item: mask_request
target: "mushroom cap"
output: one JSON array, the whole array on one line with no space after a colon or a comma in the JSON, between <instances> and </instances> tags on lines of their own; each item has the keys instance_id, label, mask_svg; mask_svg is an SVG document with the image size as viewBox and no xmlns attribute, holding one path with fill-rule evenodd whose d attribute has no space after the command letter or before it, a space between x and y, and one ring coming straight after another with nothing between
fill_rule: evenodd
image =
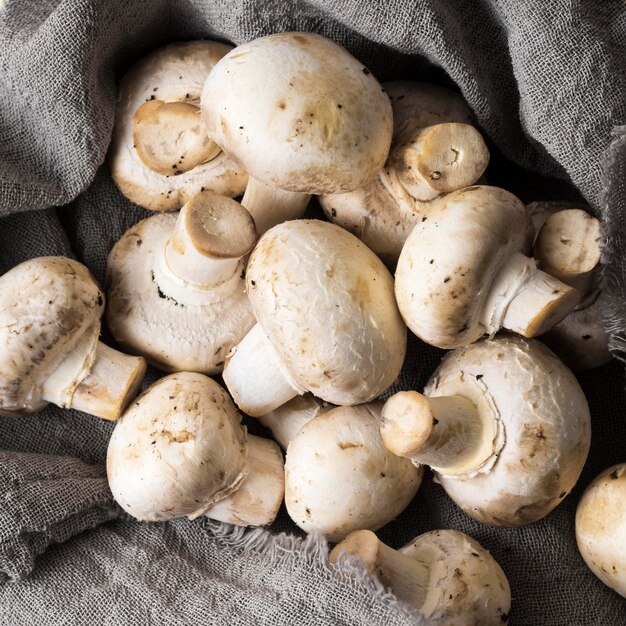
<instances>
[{"instance_id":1,"label":"mushroom cap","mask_svg":"<svg viewBox=\"0 0 626 626\"><path fill-rule=\"evenodd\" d=\"M501 336L491 340L485 340L447 354L424 390L427 396L461 395L473 402L482 411L489 411L498 422L504 437L504 446L498 451L494 442L495 459L477 472L463 476L446 476L438 474L439 481L449 495L468 515L486 524L498 526L522 526L542 518L558 505L574 486L581 472L589 450L591 430L589 409L583 392L574 376L551 351L538 341L514 336Z\"/></svg>"},{"instance_id":2,"label":"mushroom cap","mask_svg":"<svg viewBox=\"0 0 626 626\"><path fill-rule=\"evenodd\" d=\"M361 239L389 265L396 263L405 242L414 226L428 211L433 201L421 201L414 198L389 174L389 158L385 167L368 185L348 193L320 196L320 203L328 219L344 228ZM460 95L436 85L410 81L393 81L382 84L391 102L393 114L393 140L391 151L412 139L420 128L448 122L464 123L476 126L476 121L472 111Z\"/></svg>"},{"instance_id":3,"label":"mushroom cap","mask_svg":"<svg viewBox=\"0 0 626 626\"><path fill-rule=\"evenodd\" d=\"M352 531L363 529L376 530L394 519L413 499L421 483L423 470L414 466L410 461L394 455L385 448L379 433L380 412L383 403L378 402L354 407L338 407L316 417L304 425L288 446L285 469L285 502L289 515L298 526L307 532L317 531L325 535L329 541L339 541Z\"/></svg>"},{"instance_id":4,"label":"mushroom cap","mask_svg":"<svg viewBox=\"0 0 626 626\"><path fill-rule=\"evenodd\" d=\"M135 400L118 421L111 438L107 454L107 476L113 496L123 509L136 518L145 521L161 521L183 516L194 518L238 488L245 475L246 445L246 429L241 424L241 417L225 390L213 380L203 375L185 372L168 376L157 381Z\"/></svg>"},{"instance_id":5,"label":"mushroom cap","mask_svg":"<svg viewBox=\"0 0 626 626\"><path fill-rule=\"evenodd\" d=\"M25 261L0 277L0 414L10 416L32 414L44 408L47 402L42 399L42 384L54 372L85 332L89 331L99 322L104 306L104 294L86 267L76 261L62 257L42 257Z\"/></svg>"},{"instance_id":6,"label":"mushroom cap","mask_svg":"<svg viewBox=\"0 0 626 626\"><path fill-rule=\"evenodd\" d=\"M579 550L587 565L602 582L626 598L626 463L610 467L602 472L587 488L579 502L576 514L576 537Z\"/></svg>"},{"instance_id":7,"label":"mushroom cap","mask_svg":"<svg viewBox=\"0 0 626 626\"><path fill-rule=\"evenodd\" d=\"M430 573L430 583L425 601L421 611L433 626L473 625L482 626L498 626L507 621L511 603L510 587L506 576L497 561L474 539L463 533L452 530L437 530L420 535L398 551L403 554L429 563Z\"/></svg>"},{"instance_id":8,"label":"mushroom cap","mask_svg":"<svg viewBox=\"0 0 626 626\"><path fill-rule=\"evenodd\" d=\"M153 365L165 371L196 371L209 374L221 372L227 354L256 323L246 294L243 277L236 278L238 284L222 294L218 286L214 298L207 297L203 304L190 304L180 303L163 293L154 279L154 269L166 242L171 236L178 214L164 214L147 218L128 230L113 248L108 258L106 282L108 286L107 322L114 337L129 352L142 355Z\"/></svg>"},{"instance_id":9,"label":"mushroom cap","mask_svg":"<svg viewBox=\"0 0 626 626\"><path fill-rule=\"evenodd\" d=\"M500 188L485 186L473 186L449 194L438 201L413 229L402 250L396 270L395 292L401 314L411 331L426 342L442 348L450 349L473 343L487 331L479 319L492 282L506 260L515 252L527 252L531 244L533 233L530 219L522 202L512 194Z\"/></svg>"},{"instance_id":10,"label":"mushroom cap","mask_svg":"<svg viewBox=\"0 0 626 626\"><path fill-rule=\"evenodd\" d=\"M392 135L392 114L389 100L372 74L342 47L317 34L289 32L263 37L238 47L219 61L205 83L202 98L202 112L210 137L253 177L271 186L288 191L316 194L346 192L364 185L374 177L387 158Z\"/></svg>"},{"instance_id":11,"label":"mushroom cap","mask_svg":"<svg viewBox=\"0 0 626 626\"><path fill-rule=\"evenodd\" d=\"M256 317L287 370L296 383L324 400L338 405L357 404L375 399L390 386L400 373L406 350L406 328L397 309L393 293L393 280L381 260L353 235L335 225L315 220L295 220L278 225L263 235L251 255L246 274L247 293Z\"/></svg>"},{"instance_id":12,"label":"mushroom cap","mask_svg":"<svg viewBox=\"0 0 626 626\"><path fill-rule=\"evenodd\" d=\"M234 197L244 192L247 181L247 174L222 152L209 161L188 171L168 176L158 173L145 165L137 152L133 138L133 118L139 108L147 102L158 100L169 103L178 102L198 105L204 82L218 60L231 50L232 46L210 41L193 41L172 44L157 50L143 58L130 69L121 81L116 112L115 123L109 155L110 167L113 179L122 193L136 204L154 211L168 211L177 209L201 191L208 190L223 195Z\"/></svg>"}]
</instances>

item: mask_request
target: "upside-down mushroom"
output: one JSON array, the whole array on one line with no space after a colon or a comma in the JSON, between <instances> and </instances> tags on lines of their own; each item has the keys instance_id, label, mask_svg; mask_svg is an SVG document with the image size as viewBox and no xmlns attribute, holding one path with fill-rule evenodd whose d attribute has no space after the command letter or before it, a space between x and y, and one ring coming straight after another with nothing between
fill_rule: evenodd
<instances>
[{"instance_id":1,"label":"upside-down mushroom","mask_svg":"<svg viewBox=\"0 0 626 626\"><path fill-rule=\"evenodd\" d=\"M0 277L0 415L11 416L28 415L42 410L48 403L85 412L98 417L115 420L137 392L146 370L145 359L125 355L99 341L101 322L105 301L103 292L86 267L76 261L62 257L42 257L25 261Z\"/></svg>"},{"instance_id":2,"label":"upside-down mushroom","mask_svg":"<svg viewBox=\"0 0 626 626\"><path fill-rule=\"evenodd\" d=\"M120 191L135 203L150 210L161 211L176 210L198 193L205 190L228 196L237 196L244 191L247 181L247 174L221 151L218 146L207 138L199 107L201 91L206 78L220 58L232 50L232 46L210 41L193 41L172 44L157 50L142 59L131 68L121 81L109 159L112 176Z\"/></svg>"},{"instance_id":3,"label":"upside-down mushroom","mask_svg":"<svg viewBox=\"0 0 626 626\"><path fill-rule=\"evenodd\" d=\"M502 189L485 186L474 186L451 193L438 201L413 229L402 250L396 270L395 292L400 311L409 328L422 340L437 347L451 349L470 344L485 334L493 335L502 327L528 337L536 336L548 330L574 309L579 300L578 291L538 269L536 261L524 255L531 245L533 232L526 208L515 196Z\"/></svg>"},{"instance_id":4,"label":"upside-down mushroom","mask_svg":"<svg viewBox=\"0 0 626 626\"><path fill-rule=\"evenodd\" d=\"M437 530L420 535L398 551L394 550L377 539L375 534L367 530L359 530L350 534L330 552L329 563L341 567L346 554L358 557L362 566L377 577L384 586L392 591L398 599L418 609L432 626L499 626L508 621L511 602L511 592L506 576L497 562L477 541L463 533L452 530Z\"/></svg>"},{"instance_id":5,"label":"upside-down mushroom","mask_svg":"<svg viewBox=\"0 0 626 626\"><path fill-rule=\"evenodd\" d=\"M397 393L385 403L380 434L386 446L396 454L412 459L414 463L429 465L448 494L467 514L481 522L497 526L522 526L542 518L558 505L574 486L581 472L589 450L591 430L589 409L583 392L574 376L551 351L539 342L514 336L502 336L492 340L485 340L447 354L422 393L413 391Z\"/></svg>"},{"instance_id":6,"label":"upside-down mushroom","mask_svg":"<svg viewBox=\"0 0 626 626\"><path fill-rule=\"evenodd\" d=\"M360 238L390 266L396 263L403 245L415 224L427 213L431 204L441 195L476 183L486 168L489 158L488 150L478 130L472 111L459 95L436 85L406 81L395 81L383 84L392 104L394 125L392 148L385 166L370 183L351 192L320 196L320 203L329 220L345 228Z\"/></svg>"},{"instance_id":7,"label":"upside-down mushroom","mask_svg":"<svg viewBox=\"0 0 626 626\"><path fill-rule=\"evenodd\" d=\"M392 278L380 259L355 237L338 226L315 220L294 220L276 226L262 236L250 257L246 274L247 293L258 323L233 350L225 365L224 380L237 405L246 413L253 416L264 415L307 391L332 404L349 405L367 402L377 397L391 385L400 373L406 349L406 331L394 299Z\"/></svg>"},{"instance_id":8,"label":"upside-down mushroom","mask_svg":"<svg viewBox=\"0 0 626 626\"><path fill-rule=\"evenodd\" d=\"M241 340L256 323L245 290L244 280L245 266L243 257L249 253L256 240L255 226L251 216L241 205L232 199L204 192L191 199L178 214L157 215L144 220L126 232L110 253L107 268L108 301L107 320L113 336L130 351L145 356L150 363L167 371L194 371L210 374L221 373L228 350Z\"/></svg>"},{"instance_id":9,"label":"upside-down mushroom","mask_svg":"<svg viewBox=\"0 0 626 626\"><path fill-rule=\"evenodd\" d=\"M140 521L162 521L184 516L193 519L202 515L239 525L261 525L273 522L283 499L284 478L281 449L274 443L257 437L248 437L240 415L225 390L213 380L201 374L185 372L161 378L134 401L117 423L109 444L107 455L107 476L114 498L123 509Z\"/></svg>"},{"instance_id":10,"label":"upside-down mushroom","mask_svg":"<svg viewBox=\"0 0 626 626\"><path fill-rule=\"evenodd\" d=\"M253 214L260 235L278 223L302 216L311 195L347 192L367 184L385 163L391 142L392 114L389 100L370 71L340 46L317 34L290 32L263 37L237 47L218 62L206 81L202 95L202 113L210 138L251 175L242 203Z\"/></svg>"},{"instance_id":11,"label":"upside-down mushroom","mask_svg":"<svg viewBox=\"0 0 626 626\"><path fill-rule=\"evenodd\" d=\"M379 434L381 403L375 402L352 407L338 407L317 416L304 425L288 445L285 466L285 502L289 515L298 526L307 532L315 531L323 534L330 541L339 541L352 531L364 528L375 530L390 522L406 508L415 495L421 483L423 471L385 448Z\"/></svg>"}]
</instances>

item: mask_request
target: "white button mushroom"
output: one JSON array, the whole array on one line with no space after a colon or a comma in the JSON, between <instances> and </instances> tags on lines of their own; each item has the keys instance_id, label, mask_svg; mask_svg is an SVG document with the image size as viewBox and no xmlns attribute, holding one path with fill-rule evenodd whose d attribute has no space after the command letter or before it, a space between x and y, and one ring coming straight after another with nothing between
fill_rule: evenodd
<instances>
[{"instance_id":1,"label":"white button mushroom","mask_svg":"<svg viewBox=\"0 0 626 626\"><path fill-rule=\"evenodd\" d=\"M309 391L326 401L338 405L357 404L373 400L386 390L399 375L406 351L406 330L395 303L392 278L380 259L353 235L334 225L316 220L294 220L274 227L260 239L250 258L246 275L247 292L258 323L234 350L225 367L224 380L237 405L249 415L258 416L268 413L297 395Z\"/></svg>"},{"instance_id":2,"label":"white button mushroom","mask_svg":"<svg viewBox=\"0 0 626 626\"><path fill-rule=\"evenodd\" d=\"M111 438L107 454L107 476L113 496L123 509L136 518L145 521L160 521L186 516L192 519L202 514L212 517L212 507L218 505L215 518L238 524L270 523L276 515L283 497L282 453L275 444L256 437L248 439L239 414L225 390L210 378L200 374L183 372L165 377L151 386L131 405L118 422Z\"/></svg>"},{"instance_id":3,"label":"white button mushroom","mask_svg":"<svg viewBox=\"0 0 626 626\"><path fill-rule=\"evenodd\" d=\"M510 587L506 576L497 562L477 541L463 533L452 530L437 530L420 535L398 551L386 546L371 531L361 530L350 534L330 552L329 562L341 568L348 555L356 556L366 570L377 576L381 583L392 591L398 599L418 609L431 626L497 626L507 622L511 603Z\"/></svg>"},{"instance_id":4,"label":"white button mushroom","mask_svg":"<svg viewBox=\"0 0 626 626\"><path fill-rule=\"evenodd\" d=\"M353 407L338 407L316 417L303 426L288 446L285 467L285 502L289 515L298 526L307 532L320 532L330 541L339 541L352 531L365 528L375 530L390 522L406 508L417 492L423 476L423 469L414 467L410 462L391 453L383 444L379 431L382 403L377 402Z\"/></svg>"},{"instance_id":5,"label":"white button mushroom","mask_svg":"<svg viewBox=\"0 0 626 626\"><path fill-rule=\"evenodd\" d=\"M602 582L626 598L626 464L620 464L609 468L603 472L588 486L579 503L576 514L576 537L579 550L587 565Z\"/></svg>"},{"instance_id":6,"label":"white button mushroom","mask_svg":"<svg viewBox=\"0 0 626 626\"><path fill-rule=\"evenodd\" d=\"M431 203L442 194L474 184L484 172L489 159L488 150L479 132L474 126L476 122L471 110L459 95L435 85L406 81L396 81L383 84L392 103L394 127L392 148L385 166L369 184L349 193L320 196L320 203L329 220L345 228L360 238L389 265L395 265L403 245L415 224L427 213Z\"/></svg>"},{"instance_id":7,"label":"white button mushroom","mask_svg":"<svg viewBox=\"0 0 626 626\"><path fill-rule=\"evenodd\" d=\"M440 199L413 229L402 250L396 272L395 290L399 308L409 328L424 341L437 347L449 349L467 345L487 333L492 335L501 328L506 328L528 337L539 335L553 326L575 307L579 299L579 292L538 269L536 261L523 255L530 246L533 234L529 217L523 204L509 192L495 187L475 186L454 192Z\"/></svg>"},{"instance_id":8,"label":"white button mushroom","mask_svg":"<svg viewBox=\"0 0 626 626\"><path fill-rule=\"evenodd\" d=\"M208 190L222 195L236 196L243 192L247 183L247 174L224 154L215 143L209 140L200 113L199 101L204 82L213 67L233 47L211 41L195 41L169 45L156 51L139 61L125 76L121 82L112 141L109 157L112 176L121 192L136 204L155 211L176 210L200 191Z\"/></svg>"},{"instance_id":9,"label":"white button mushroom","mask_svg":"<svg viewBox=\"0 0 626 626\"><path fill-rule=\"evenodd\" d=\"M238 343L252 327L255 321L245 290L243 257L251 250L256 240L256 233L252 217L241 205L232 199L204 192L191 199L178 214L158 215L147 219L130 229L114 247L108 259L107 282L109 289L107 320L113 336L130 351L145 356L149 362L166 371L196 371L209 374L220 373L229 349Z\"/></svg>"},{"instance_id":10,"label":"white button mushroom","mask_svg":"<svg viewBox=\"0 0 626 626\"><path fill-rule=\"evenodd\" d=\"M400 392L388 400L384 407L381 434L385 445L396 454L410 458L417 464L430 465L449 496L468 514L483 523L500 526L519 526L533 522L547 515L571 491L581 472L589 450L591 429L589 410L584 394L572 373L542 343L513 336L504 336L449 353L431 378L422 395L416 392Z\"/></svg>"},{"instance_id":11,"label":"white button mushroom","mask_svg":"<svg viewBox=\"0 0 626 626\"><path fill-rule=\"evenodd\" d=\"M104 297L100 288L85 266L73 260L61 257L41 257L24 262L0 277L0 415L28 415L43 409L50 402L64 408L71 408L107 419L116 419L137 392L146 370L145 359L127 356L99 342L100 320L104 306Z\"/></svg>"},{"instance_id":12,"label":"white button mushroom","mask_svg":"<svg viewBox=\"0 0 626 626\"><path fill-rule=\"evenodd\" d=\"M310 195L347 192L367 184L384 164L390 147L392 130L392 114L389 100L370 71L340 46L316 34L295 32L270 35L237 47L218 63L206 81L202 96L202 112L209 135L223 150L251 175L242 204L252 213L260 234L282 221L302 217Z\"/></svg>"}]
</instances>

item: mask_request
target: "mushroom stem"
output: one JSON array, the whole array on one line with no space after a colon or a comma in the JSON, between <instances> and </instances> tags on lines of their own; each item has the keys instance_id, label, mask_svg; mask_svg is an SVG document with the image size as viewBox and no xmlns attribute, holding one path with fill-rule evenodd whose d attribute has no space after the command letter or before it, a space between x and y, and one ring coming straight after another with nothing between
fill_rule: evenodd
<instances>
[{"instance_id":1,"label":"mushroom stem","mask_svg":"<svg viewBox=\"0 0 626 626\"><path fill-rule=\"evenodd\" d=\"M281 406L296 396L305 393L306 389L297 386L288 375L276 351L266 336L262 327L257 323L236 347L227 359L223 374L225 384L239 408L249 415L256 417L266 414Z\"/></svg>"},{"instance_id":2,"label":"mushroom stem","mask_svg":"<svg viewBox=\"0 0 626 626\"><path fill-rule=\"evenodd\" d=\"M478 470L493 453L493 439L487 435L489 428L475 404L463 396L427 397L414 391L396 393L385 404L382 411L381 434L385 446L396 455L408 458L416 465L424 464L445 475L466 474Z\"/></svg>"},{"instance_id":3,"label":"mushroom stem","mask_svg":"<svg viewBox=\"0 0 626 626\"><path fill-rule=\"evenodd\" d=\"M418 132L412 141L401 146L393 152L389 165L395 168L402 185L415 199L425 201L433 199L440 195L471 185L476 182L486 168L489 160L489 151L479 131L469 124L449 122L425 127Z\"/></svg>"},{"instance_id":4,"label":"mushroom stem","mask_svg":"<svg viewBox=\"0 0 626 626\"><path fill-rule=\"evenodd\" d=\"M205 512L206 516L215 520L236 525L247 526L260 526L270 524L274 521L284 497L284 488L285 482L283 457L279 447L271 440L248 435L248 452L245 467L246 476L240 486L236 491L220 501Z\"/></svg>"},{"instance_id":5,"label":"mushroom stem","mask_svg":"<svg viewBox=\"0 0 626 626\"><path fill-rule=\"evenodd\" d=\"M250 177L241 203L253 216L259 236L277 224L287 221L303 217L311 195L304 193L286 191L271 187L251 176Z\"/></svg>"},{"instance_id":6,"label":"mushroom stem","mask_svg":"<svg viewBox=\"0 0 626 626\"><path fill-rule=\"evenodd\" d=\"M336 564L340 556L345 553L358 556L367 571L377 576L382 584L387 588L391 588L398 599L421 610L427 599L430 575L430 568L428 564L416 558L405 555L389 547L380 541L373 532L366 530L359 530L350 534L331 551L329 558L330 564Z\"/></svg>"},{"instance_id":7,"label":"mushroom stem","mask_svg":"<svg viewBox=\"0 0 626 626\"><path fill-rule=\"evenodd\" d=\"M600 261L601 251L599 243L600 233L600 221L580 209L567 209L555 213L546 220L539 233L535 244L534 255L539 262L540 268L563 282L579 290L584 298L577 308L583 308L591 303L598 294L594 290L595 270Z\"/></svg>"},{"instance_id":8,"label":"mushroom stem","mask_svg":"<svg viewBox=\"0 0 626 626\"><path fill-rule=\"evenodd\" d=\"M567 285L550 275L538 269L536 261L516 252L505 262L492 283L481 314L481 321L488 333L493 334L502 327L527 337L532 337L542 334L554 326L576 307L581 294L574 288Z\"/></svg>"},{"instance_id":9,"label":"mushroom stem","mask_svg":"<svg viewBox=\"0 0 626 626\"><path fill-rule=\"evenodd\" d=\"M107 420L116 420L136 394L145 374L147 365L143 358L126 355L99 342L94 351L85 358L83 347L86 343L81 341L77 347L63 362L51 377L47 379L43 386L43 399L63 407L78 410ZM79 369L80 373L72 382L70 392L68 385L63 386L62 380L68 381L71 376L75 376ZM81 362L90 364L88 369L77 367Z\"/></svg>"},{"instance_id":10,"label":"mushroom stem","mask_svg":"<svg viewBox=\"0 0 626 626\"><path fill-rule=\"evenodd\" d=\"M274 438L285 451L290 442L304 425L318 415L330 410L333 406L308 393L301 396L297 396L285 404L266 414L259 416L258 421L271 431Z\"/></svg>"}]
</instances>

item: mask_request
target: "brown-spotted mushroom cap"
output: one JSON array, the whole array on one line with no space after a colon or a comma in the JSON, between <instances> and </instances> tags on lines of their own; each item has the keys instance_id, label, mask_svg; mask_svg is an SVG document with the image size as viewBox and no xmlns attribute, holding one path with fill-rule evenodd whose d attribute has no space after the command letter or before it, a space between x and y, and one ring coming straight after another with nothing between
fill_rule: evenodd
<instances>
[{"instance_id":1,"label":"brown-spotted mushroom cap","mask_svg":"<svg viewBox=\"0 0 626 626\"><path fill-rule=\"evenodd\" d=\"M379 431L381 403L377 402L353 407L338 407L316 417L304 425L290 443L287 452L285 468L285 502L289 515L298 526L307 532L315 531L323 534L330 541L339 541L352 531L364 528L375 530L390 522L406 508L415 495L421 483L423 472L408 461L393 454L383 446Z\"/></svg>"},{"instance_id":2,"label":"brown-spotted mushroom cap","mask_svg":"<svg viewBox=\"0 0 626 626\"><path fill-rule=\"evenodd\" d=\"M626 599L626 463L610 467L602 472L587 488L579 502L576 514L576 538L579 550L587 565L600 580Z\"/></svg>"},{"instance_id":3,"label":"brown-spotted mushroom cap","mask_svg":"<svg viewBox=\"0 0 626 626\"><path fill-rule=\"evenodd\" d=\"M218 63L206 81L202 96L202 111L209 135L226 153L250 174L250 182L243 203L253 215L260 233L283 220L302 216L309 194L344 193L360 187L372 180L387 158L392 135L392 112L389 100L370 71L340 46L317 34L291 32L266 36L237 47Z\"/></svg>"},{"instance_id":4,"label":"brown-spotted mushroom cap","mask_svg":"<svg viewBox=\"0 0 626 626\"><path fill-rule=\"evenodd\" d=\"M380 259L355 237L338 226L315 220L294 220L276 226L262 236L250 257L246 277L248 295L258 323L234 350L225 367L224 380L239 407L249 415L258 416L269 412L299 394L310 391L323 400L338 405L350 405L371 401L385 391L399 375L406 349L406 329L395 303L392 278Z\"/></svg>"},{"instance_id":5,"label":"brown-spotted mushroom cap","mask_svg":"<svg viewBox=\"0 0 626 626\"><path fill-rule=\"evenodd\" d=\"M541 334L553 326L575 307L580 297L577 291L538 269L536 261L525 256L532 241L532 227L524 205L513 195L502 189L485 186L475 186L454 192L440 199L413 229L402 250L396 270L395 292L400 311L409 328L424 341L441 348L451 349L472 343L485 334L492 335L501 328L506 328L528 337Z\"/></svg>"},{"instance_id":6,"label":"brown-spotted mushroom cap","mask_svg":"<svg viewBox=\"0 0 626 626\"><path fill-rule=\"evenodd\" d=\"M330 552L329 561L341 568L345 562L347 554L358 557L362 566L377 577L384 586L392 591L398 599L418 609L432 626L499 626L508 621L511 602L510 587L506 576L497 562L477 541L463 533L452 530L437 530L420 535L398 551L383 544L371 531L361 530L350 534Z\"/></svg>"},{"instance_id":7,"label":"brown-spotted mushroom cap","mask_svg":"<svg viewBox=\"0 0 626 626\"><path fill-rule=\"evenodd\" d=\"M483 523L499 526L522 526L542 518L558 505L574 486L581 472L589 450L591 429L589 410L585 397L574 375L540 342L513 336L503 336L492 340L485 340L448 354L431 378L422 395L416 392L400 392L388 400L383 410L381 434L386 446L395 453L412 459L415 463L430 465L447 493L467 514Z\"/></svg>"},{"instance_id":8,"label":"brown-spotted mushroom cap","mask_svg":"<svg viewBox=\"0 0 626 626\"><path fill-rule=\"evenodd\" d=\"M113 336L130 351L145 356L149 362L166 371L196 371L209 374L221 373L228 351L239 342L256 322L245 291L243 257L251 250L256 240L254 223L249 213L233 199L204 192L188 201L179 214L156 215L141 222L129 230L114 247L108 259L107 276L109 299L107 310L107 320Z\"/></svg>"},{"instance_id":9,"label":"brown-spotted mushroom cap","mask_svg":"<svg viewBox=\"0 0 626 626\"><path fill-rule=\"evenodd\" d=\"M207 138L199 107L201 91L205 80L218 60L231 50L232 46L210 41L195 41L168 45L144 57L127 72L120 85L113 136L109 154L111 173L121 192L136 204L155 211L168 211L177 209L199 192L206 190L232 197L242 193L247 183L247 174Z\"/></svg>"},{"instance_id":10,"label":"brown-spotted mushroom cap","mask_svg":"<svg viewBox=\"0 0 626 626\"><path fill-rule=\"evenodd\" d=\"M241 417L225 390L213 380L201 374L183 372L170 375L157 381L133 402L117 423L108 446L107 459L107 476L114 498L123 509L140 521L160 521L186 516L191 519L204 513L212 506L236 490L244 478L247 452L246 429L241 424Z\"/></svg>"},{"instance_id":11,"label":"brown-spotted mushroom cap","mask_svg":"<svg viewBox=\"0 0 626 626\"><path fill-rule=\"evenodd\" d=\"M415 224L427 213L430 205L439 195L475 184L486 169L489 158L488 150L476 126L476 121L470 108L458 94L435 85L408 81L395 81L383 84L392 103L394 126L392 147L385 166L370 183L351 192L321 196L320 203L329 220L345 228L360 238L388 264L395 265L403 245Z\"/></svg>"},{"instance_id":12,"label":"brown-spotted mushroom cap","mask_svg":"<svg viewBox=\"0 0 626 626\"><path fill-rule=\"evenodd\" d=\"M64 257L41 257L24 262L0 277L0 415L14 416L31 414L43 409L50 402L65 408L73 408L105 419L116 419L135 394L143 378L146 367L144 359L127 356L99 342L100 320L104 306L104 295L96 281L82 264Z\"/></svg>"}]
</instances>

